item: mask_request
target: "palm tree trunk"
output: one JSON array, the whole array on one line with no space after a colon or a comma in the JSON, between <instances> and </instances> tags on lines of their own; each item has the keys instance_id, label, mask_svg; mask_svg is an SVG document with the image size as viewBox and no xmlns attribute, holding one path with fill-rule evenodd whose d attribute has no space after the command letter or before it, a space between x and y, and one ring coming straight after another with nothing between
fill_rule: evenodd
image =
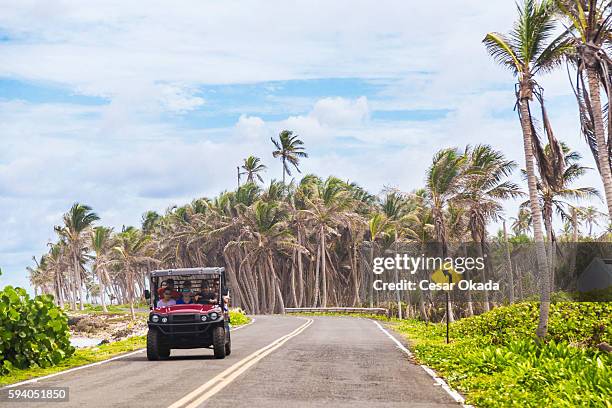
<instances>
[{"instance_id":1,"label":"palm tree trunk","mask_svg":"<svg viewBox=\"0 0 612 408\"><path fill-rule=\"evenodd\" d=\"M321 254L321 274L322 294L321 292L322 307L327 307L327 283L326 266L327 262L326 255L325 238L324 229L322 225L320 228Z\"/></svg>"},{"instance_id":2,"label":"palm tree trunk","mask_svg":"<svg viewBox=\"0 0 612 408\"><path fill-rule=\"evenodd\" d=\"M286 161L284 155L282 161L283 170L282 177L283 175L282 182L283 180L283 185L285 185L285 171L286 167L285 165Z\"/></svg>"},{"instance_id":3,"label":"palm tree trunk","mask_svg":"<svg viewBox=\"0 0 612 408\"><path fill-rule=\"evenodd\" d=\"M105 299L105 286L103 277L98 268L96 268L96 270L100 287L100 299L103 312L108 312Z\"/></svg>"},{"instance_id":4,"label":"palm tree trunk","mask_svg":"<svg viewBox=\"0 0 612 408\"><path fill-rule=\"evenodd\" d=\"M470 288L468 287L466 291L467 307L467 315L471 317L472 316L474 315L474 312L472 296ZM468 256L467 246L465 243L463 246L463 255L467 260ZM469 281L471 277L469 272L466 268L466 272L465 270L464 275L465 280Z\"/></svg>"},{"instance_id":5,"label":"palm tree trunk","mask_svg":"<svg viewBox=\"0 0 612 408\"><path fill-rule=\"evenodd\" d=\"M75 292L75 299L78 291L79 295L79 309L84 310L84 299L83 285L81 280L80 265L78 261L78 257L76 251L75 247L73 254L75 285L76 285Z\"/></svg>"},{"instance_id":6,"label":"palm tree trunk","mask_svg":"<svg viewBox=\"0 0 612 408\"><path fill-rule=\"evenodd\" d=\"M509 281L509 300L510 304L514 304L514 280L512 264L510 254L510 250L508 240L506 225L506 221L503 219L503 229L505 249L505 253L507 270Z\"/></svg>"},{"instance_id":7,"label":"palm tree trunk","mask_svg":"<svg viewBox=\"0 0 612 408\"><path fill-rule=\"evenodd\" d=\"M576 265L577 246L578 238L578 230L577 211L575 207L572 207L571 211L572 235L572 239L570 261L570 275L572 278L572 288L569 290L577 290L576 284L577 280Z\"/></svg>"},{"instance_id":8,"label":"palm tree trunk","mask_svg":"<svg viewBox=\"0 0 612 408\"><path fill-rule=\"evenodd\" d=\"M314 296L313 307L318 307L319 293L320 271L320 245L317 245L316 264L315 269L314 288L315 286L314 292Z\"/></svg>"},{"instance_id":9,"label":"palm tree trunk","mask_svg":"<svg viewBox=\"0 0 612 408\"><path fill-rule=\"evenodd\" d=\"M485 261L487 260L484 256L485 244L484 237L480 235L480 240L476 244L477 256L481 259L485 259L484 266L481 271L481 275L482 283L486 283L487 277L487 271L489 264ZM483 307L485 312L490 311L490 304L488 295L488 291L484 290L483 293L484 298L483 303Z\"/></svg>"},{"instance_id":10,"label":"palm tree trunk","mask_svg":"<svg viewBox=\"0 0 612 408\"><path fill-rule=\"evenodd\" d=\"M399 289L396 288L396 299L398 307L398 317L400 320L403 319L402 309L401 302L401 295ZM397 265L395 262L394 267L394 278L397 286L399 286L399 275ZM397 254L397 231L396 231L395 235L394 248L395 246L394 256L398 255Z\"/></svg>"},{"instance_id":11,"label":"palm tree trunk","mask_svg":"<svg viewBox=\"0 0 612 408\"><path fill-rule=\"evenodd\" d=\"M534 235L538 272L541 284L541 290L539 318L539 322L536 331L536 335L540 338L546 337L548 326L548 320L550 305L550 289L548 273L549 272L544 243L544 237L542 229L542 215L538 199L537 184L535 172L535 168L533 148L533 137L528 102L528 98L520 98L519 104L521 124L523 135L524 148L530 205Z\"/></svg>"},{"instance_id":12,"label":"palm tree trunk","mask_svg":"<svg viewBox=\"0 0 612 408\"><path fill-rule=\"evenodd\" d=\"M612 172L610 165L608 150L608 145L606 142L606 134L604 129L602 111L602 107L600 95L600 87L598 73L594 67L589 67L587 71L590 97L592 105L594 122L594 128L598 152L598 161L599 169L603 183L609 218L612 217Z\"/></svg>"},{"instance_id":13,"label":"palm tree trunk","mask_svg":"<svg viewBox=\"0 0 612 408\"><path fill-rule=\"evenodd\" d=\"M298 274L298 291L299 295L297 307L301 307L304 301L304 280L303 271L302 254L299 250L297 254ZM298 224L297 232L298 240L298 245L302 246L301 230Z\"/></svg>"},{"instance_id":14,"label":"palm tree trunk","mask_svg":"<svg viewBox=\"0 0 612 408\"><path fill-rule=\"evenodd\" d=\"M548 241L547 244L549 260L550 278L550 284L551 290L554 290L554 284L555 262L555 258L554 254L555 248L553 230L552 223L552 219L547 215L544 219L546 233Z\"/></svg>"},{"instance_id":15,"label":"palm tree trunk","mask_svg":"<svg viewBox=\"0 0 612 408\"><path fill-rule=\"evenodd\" d=\"M374 250L374 241L372 238L371 242L370 251L370 265L371 269L368 273L368 277L367 281L368 283L369 303L369 307L372 308L373 306L373 299L374 295L373 290L373 270L374 264L373 266Z\"/></svg>"},{"instance_id":16,"label":"palm tree trunk","mask_svg":"<svg viewBox=\"0 0 612 408\"><path fill-rule=\"evenodd\" d=\"M297 252L294 248L291 261L290 278L290 292L291 294L293 307L298 307L298 303L296 289L296 275L295 270L296 252Z\"/></svg>"}]
</instances>

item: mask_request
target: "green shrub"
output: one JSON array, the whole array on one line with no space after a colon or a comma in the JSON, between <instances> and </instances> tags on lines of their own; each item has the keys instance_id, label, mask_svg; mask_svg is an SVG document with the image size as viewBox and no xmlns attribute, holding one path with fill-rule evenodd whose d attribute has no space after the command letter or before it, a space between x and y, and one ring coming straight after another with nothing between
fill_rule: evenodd
<instances>
[{"instance_id":1,"label":"green shrub","mask_svg":"<svg viewBox=\"0 0 612 408\"><path fill-rule=\"evenodd\" d=\"M243 325L249 322L250 322L250 318L246 316L246 314L240 309L232 309L229 311L230 317L230 319L232 326L236 326Z\"/></svg>"},{"instance_id":2,"label":"green shrub","mask_svg":"<svg viewBox=\"0 0 612 408\"><path fill-rule=\"evenodd\" d=\"M610 320L612 305L604 303L589 303L564 302L551 305L548 336L543 343L536 343L534 333L538 317L538 305L534 303L523 303L494 309L479 316L463 319L451 324L451 344L445 344L445 324L428 324L417 321L403 321L396 328L412 340L414 352L417 359L438 371L451 385L466 395L469 403L483 407L504 407L511 406L534 407L548 406L570 407L579 406L589 407L608 406L612 398L612 385L609 380L611 376L612 355L598 350L595 345L603 341L610 342Z\"/></svg>"},{"instance_id":3,"label":"green shrub","mask_svg":"<svg viewBox=\"0 0 612 408\"><path fill-rule=\"evenodd\" d=\"M56 364L73 353L74 349L70 344L67 317L53 302L53 298L49 295L41 295L32 299L24 289L7 286L0 293L0 326L2 330L0 334L0 375L4 375L11 371L14 367L22 369L35 365L45 368Z\"/></svg>"}]
</instances>

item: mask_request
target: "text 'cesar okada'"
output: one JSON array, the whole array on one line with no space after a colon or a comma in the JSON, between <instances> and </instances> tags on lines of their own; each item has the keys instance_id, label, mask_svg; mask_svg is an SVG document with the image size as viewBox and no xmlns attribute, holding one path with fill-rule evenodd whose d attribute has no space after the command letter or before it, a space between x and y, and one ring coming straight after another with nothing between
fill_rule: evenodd
<instances>
[{"instance_id":1,"label":"text 'cesar okada'","mask_svg":"<svg viewBox=\"0 0 612 408\"><path fill-rule=\"evenodd\" d=\"M380 275L387 271L398 271L398 274L410 273L416 279L401 279L396 282L386 282L381 279L374 280L373 288L378 291L407 291L421 290L423 291L452 290L456 289L460 290L483 291L499 290L499 283L491 280L484 282L474 281L468 278L472 272L481 272L485 267L485 257L434 257L422 255L416 257L405 254L397 254L393 257L377 257L373 259L373 274Z\"/></svg>"}]
</instances>

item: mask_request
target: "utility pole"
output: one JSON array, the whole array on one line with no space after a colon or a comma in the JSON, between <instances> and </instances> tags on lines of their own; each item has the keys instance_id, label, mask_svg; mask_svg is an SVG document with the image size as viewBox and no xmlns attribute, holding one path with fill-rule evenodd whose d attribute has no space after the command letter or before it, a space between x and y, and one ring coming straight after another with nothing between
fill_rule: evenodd
<instances>
[{"instance_id":1,"label":"utility pole","mask_svg":"<svg viewBox=\"0 0 612 408\"><path fill-rule=\"evenodd\" d=\"M239 166L235 167L237 168L237 185L239 189L240 186L240 180L241 176L240 172L240 168Z\"/></svg>"}]
</instances>

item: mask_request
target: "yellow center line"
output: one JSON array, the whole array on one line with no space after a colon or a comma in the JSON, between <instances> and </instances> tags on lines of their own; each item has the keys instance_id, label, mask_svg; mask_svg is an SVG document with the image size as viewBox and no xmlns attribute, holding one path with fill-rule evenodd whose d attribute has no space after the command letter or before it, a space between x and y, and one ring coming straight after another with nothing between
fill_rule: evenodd
<instances>
[{"instance_id":1,"label":"yellow center line","mask_svg":"<svg viewBox=\"0 0 612 408\"><path fill-rule=\"evenodd\" d=\"M298 335L313 323L313 319L306 319L308 321L290 333L281 337L264 347L254 352L225 370L182 398L171 405L167 408L195 408L214 395L228 385L235 379L266 356L282 346L285 342Z\"/></svg>"}]
</instances>

